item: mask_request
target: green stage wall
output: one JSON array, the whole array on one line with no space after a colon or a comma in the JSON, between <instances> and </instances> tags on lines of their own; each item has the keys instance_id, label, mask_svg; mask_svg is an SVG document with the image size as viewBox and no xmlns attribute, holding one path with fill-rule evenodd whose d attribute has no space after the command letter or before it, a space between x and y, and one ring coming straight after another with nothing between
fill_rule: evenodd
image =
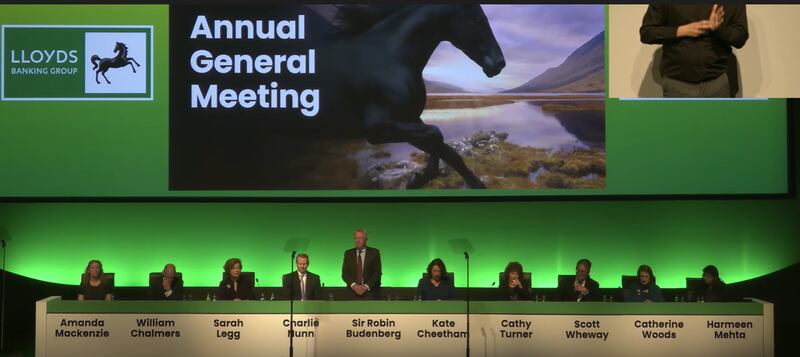
<instances>
[{"instance_id":1,"label":"green stage wall","mask_svg":"<svg viewBox=\"0 0 800 357\"><path fill-rule=\"evenodd\" d=\"M107 272L115 272L118 286L146 286L148 272L160 270L165 262L175 262L187 285L210 286L218 283L225 258L242 257L246 271L255 271L263 286L278 286L280 274L288 271L289 255L285 250L287 240L308 241L305 251L311 255L310 270L320 274L326 286L343 286L340 276L342 252L352 245L352 229L363 226L370 232L370 244L382 250L385 286L414 286L430 259L440 256L455 274L457 286L465 285L462 243L450 240L467 239L472 246L471 286L489 287L509 260L519 260L533 275L534 287L553 287L558 274L573 273L576 259L588 256L594 263L592 275L604 287L618 287L621 274L635 275L638 264L651 264L662 287L682 287L686 276L699 276L704 265L715 263L728 283L760 276L800 261L799 223L800 207L798 199L782 200L535 202L495 203L307 204L239 203L168 203L0 204L0 225L6 228L10 237L7 266L10 271L33 278L76 285L88 259L101 259Z\"/></svg>"}]
</instances>

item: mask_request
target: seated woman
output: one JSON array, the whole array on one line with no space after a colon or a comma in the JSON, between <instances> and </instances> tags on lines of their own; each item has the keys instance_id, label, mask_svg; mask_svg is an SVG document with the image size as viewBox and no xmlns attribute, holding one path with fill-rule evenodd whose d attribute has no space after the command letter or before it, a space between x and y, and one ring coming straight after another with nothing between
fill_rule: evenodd
<instances>
[{"instance_id":1,"label":"seated woman","mask_svg":"<svg viewBox=\"0 0 800 357\"><path fill-rule=\"evenodd\" d=\"M181 300L182 296L183 280L176 275L176 269L173 263L169 263L164 266L160 280L158 277L151 279L149 283L150 289L150 298L153 300Z\"/></svg>"},{"instance_id":2,"label":"seated woman","mask_svg":"<svg viewBox=\"0 0 800 357\"><path fill-rule=\"evenodd\" d=\"M450 300L455 299L455 290L454 283L449 277L445 265L441 259L437 258L430 262L427 268L428 277L420 279L417 288L417 293L421 300Z\"/></svg>"},{"instance_id":3,"label":"seated woman","mask_svg":"<svg viewBox=\"0 0 800 357\"><path fill-rule=\"evenodd\" d=\"M112 300L112 288L111 283L104 278L102 264L99 260L91 260L87 265L85 272L82 276L81 283L78 290L78 301L91 300L103 300L108 301Z\"/></svg>"},{"instance_id":4,"label":"seated woman","mask_svg":"<svg viewBox=\"0 0 800 357\"><path fill-rule=\"evenodd\" d=\"M641 265L638 269L637 274L638 280L630 285L626 291L625 296L625 300L629 302L644 302L648 303L653 302L663 302L663 298L661 290L655 282L655 277L651 268L647 265Z\"/></svg>"},{"instance_id":5,"label":"seated woman","mask_svg":"<svg viewBox=\"0 0 800 357\"><path fill-rule=\"evenodd\" d=\"M224 268L226 273L225 278L220 282L216 297L219 300L250 300L253 296L253 282L248 281L241 273L242 269L242 264L240 259L236 258L231 258L226 261Z\"/></svg>"},{"instance_id":6,"label":"seated woman","mask_svg":"<svg viewBox=\"0 0 800 357\"><path fill-rule=\"evenodd\" d=\"M500 282L500 298L503 300L531 300L531 295L530 286L525 286L522 281L523 269L522 265L518 262L510 262L505 269L503 276Z\"/></svg>"},{"instance_id":7,"label":"seated woman","mask_svg":"<svg viewBox=\"0 0 800 357\"><path fill-rule=\"evenodd\" d=\"M694 291L694 296L703 298L707 302L720 302L728 300L725 292L726 284L720 278L718 269L713 265L708 265L703 270L703 284L698 289Z\"/></svg>"}]
</instances>

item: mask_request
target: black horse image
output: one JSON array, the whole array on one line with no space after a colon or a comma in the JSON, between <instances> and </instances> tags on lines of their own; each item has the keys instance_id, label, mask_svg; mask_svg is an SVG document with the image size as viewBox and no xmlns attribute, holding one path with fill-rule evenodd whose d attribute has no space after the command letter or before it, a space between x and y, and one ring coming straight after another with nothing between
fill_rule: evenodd
<instances>
[{"instance_id":1,"label":"black horse image","mask_svg":"<svg viewBox=\"0 0 800 357\"><path fill-rule=\"evenodd\" d=\"M96 54L91 57L91 62L93 66L92 70L95 70L96 74L96 80L97 84L100 84L99 75L102 75L108 84L111 84L105 73L111 68L121 68L130 65L135 74L136 70L134 64L138 67L140 67L139 63L133 58L128 56L128 47L123 43L117 41L114 50L116 54L114 57L108 58L102 58Z\"/></svg>"},{"instance_id":2,"label":"black horse image","mask_svg":"<svg viewBox=\"0 0 800 357\"><path fill-rule=\"evenodd\" d=\"M338 7L337 20L340 33L319 50L322 60L319 72L326 88L322 108L348 108L343 110L335 109L324 116L339 126L351 128L371 144L407 142L428 154L429 158L424 174L415 176L408 184L407 188L420 188L438 175L439 159L443 161L461 175L469 188L485 188L484 184L465 164L461 156L446 143L438 127L424 123L420 117L426 103L426 91L422 72L434 51L442 41L449 41L480 67L489 78L498 75L506 64L502 51L495 38L487 18L479 4L427 4L423 5L384 6L347 5Z\"/></svg>"},{"instance_id":3,"label":"black horse image","mask_svg":"<svg viewBox=\"0 0 800 357\"><path fill-rule=\"evenodd\" d=\"M317 152L362 139L371 144L408 143L427 154L426 168L408 179L405 188L421 188L438 176L441 160L460 175L468 188L485 188L484 184L466 164L458 152L447 144L439 127L422 122L421 115L426 105L427 94L422 74L433 53L442 42L449 41L475 63L489 78L498 75L505 66L506 61L481 6L476 4L412 4L400 5L273 5L249 9L254 15L269 14L270 18L292 18L304 13L307 39L300 41L196 41L188 43L186 56L199 49L228 54L245 53L251 54L302 53L311 47L316 50L316 72L312 75L271 74L267 76L244 74L195 74L182 63L175 69L178 79L185 72L193 83L203 86L211 83L238 88L249 88L275 81L283 88L313 88L319 90L319 114L312 118L305 117L295 110L266 111L251 109L199 110L187 109L184 115L170 115L170 173L171 187L178 189L308 189L355 186L344 181L321 182L337 174L331 172L330 152ZM188 91L176 91L172 101L189 102ZM191 30L198 14L192 13L180 27ZM353 173L349 171L342 176L352 177ZM228 14L222 9L215 9L221 14Z\"/></svg>"}]
</instances>

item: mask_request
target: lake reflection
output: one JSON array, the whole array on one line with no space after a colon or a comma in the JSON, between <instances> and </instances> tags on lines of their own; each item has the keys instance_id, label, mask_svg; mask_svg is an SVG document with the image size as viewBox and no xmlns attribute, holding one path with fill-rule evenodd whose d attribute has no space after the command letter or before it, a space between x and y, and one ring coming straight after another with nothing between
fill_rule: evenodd
<instances>
[{"instance_id":1,"label":"lake reflection","mask_svg":"<svg viewBox=\"0 0 800 357\"><path fill-rule=\"evenodd\" d=\"M517 145L555 150L594 149L605 149L605 129L604 110L594 110L601 106L603 99L546 99L526 100L514 100L510 103L471 108L443 109L426 109L421 117L425 123L437 126L442 132L446 141L466 137L480 130L488 131L505 132L509 134L507 141ZM406 143L378 145L355 156L361 167L369 166L378 162L385 162L409 159L411 153L421 151ZM370 156L370 152L380 151L391 155L378 159ZM543 106L549 104L559 109L544 110ZM455 98L447 101L468 102L471 100Z\"/></svg>"}]
</instances>

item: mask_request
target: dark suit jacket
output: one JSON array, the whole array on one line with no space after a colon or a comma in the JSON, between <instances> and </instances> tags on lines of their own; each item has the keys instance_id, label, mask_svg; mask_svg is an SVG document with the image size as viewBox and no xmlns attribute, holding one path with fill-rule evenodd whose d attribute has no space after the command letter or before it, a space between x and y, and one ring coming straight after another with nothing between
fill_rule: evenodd
<instances>
[{"instance_id":1,"label":"dark suit jacket","mask_svg":"<svg viewBox=\"0 0 800 357\"><path fill-rule=\"evenodd\" d=\"M365 247L365 260L363 264L364 272L364 284L368 285L373 294L379 290L381 285L381 260L379 250L371 247ZM357 268L356 263L356 248L345 250L344 254L342 270L342 278L348 289L352 283L356 283L356 272Z\"/></svg>"},{"instance_id":2,"label":"dark suit jacket","mask_svg":"<svg viewBox=\"0 0 800 357\"><path fill-rule=\"evenodd\" d=\"M293 296L295 300L300 300L301 296L300 283L299 277L296 270L295 272L283 275L282 279L283 293L287 300L290 298L290 289L294 291ZM307 271L306 282L306 300L319 300L321 297L321 287L319 275ZM292 286L292 279L294 284Z\"/></svg>"},{"instance_id":3,"label":"dark suit jacket","mask_svg":"<svg viewBox=\"0 0 800 357\"><path fill-rule=\"evenodd\" d=\"M238 283L237 290L233 290L233 283L229 276L220 282L216 296L217 300L233 300L237 298L241 300L251 300L254 296L254 283L244 276L246 275L241 275Z\"/></svg>"},{"instance_id":4,"label":"dark suit jacket","mask_svg":"<svg viewBox=\"0 0 800 357\"><path fill-rule=\"evenodd\" d=\"M560 283L558 288L561 301L577 301L579 296L578 292L575 292L573 284L574 282L574 277L572 278ZM590 277L587 277L585 287L589 290L588 294L583 297L581 301L600 301L601 299L599 289L599 284Z\"/></svg>"},{"instance_id":5,"label":"dark suit jacket","mask_svg":"<svg viewBox=\"0 0 800 357\"><path fill-rule=\"evenodd\" d=\"M162 277L158 277L149 280L149 291L151 300L181 300L183 292L183 280L176 277L172 285L172 294L168 297L164 296L165 291L162 285Z\"/></svg>"}]
</instances>

